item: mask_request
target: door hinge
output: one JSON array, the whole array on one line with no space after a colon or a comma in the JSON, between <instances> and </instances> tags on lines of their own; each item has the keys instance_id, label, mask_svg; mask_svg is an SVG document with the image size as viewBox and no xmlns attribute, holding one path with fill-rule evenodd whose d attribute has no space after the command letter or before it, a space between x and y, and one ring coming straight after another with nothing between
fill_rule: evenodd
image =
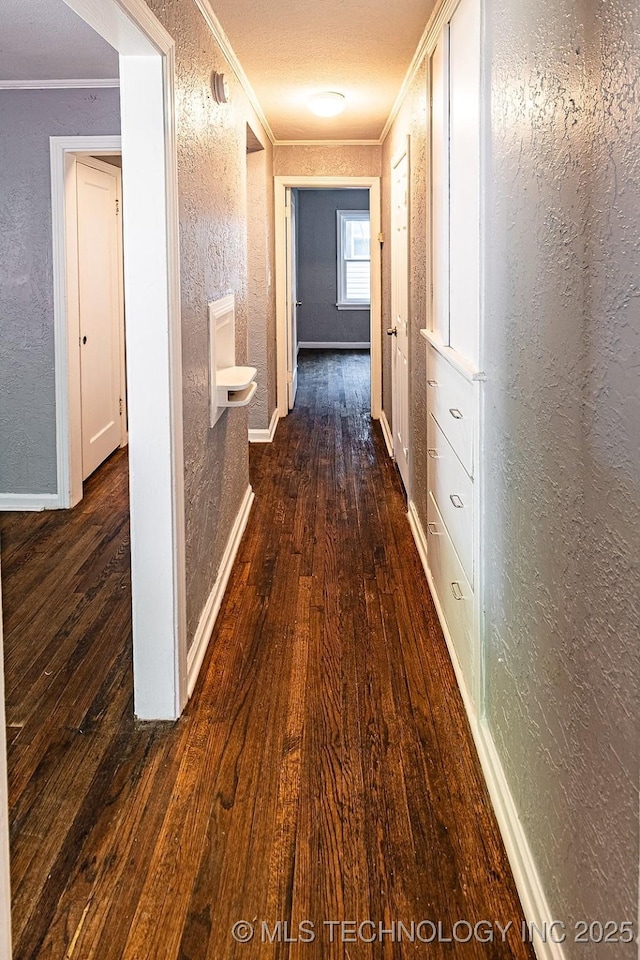
<instances>
[{"instance_id":1,"label":"door hinge","mask_svg":"<svg viewBox=\"0 0 640 960\"><path fill-rule=\"evenodd\" d=\"M119 199L116 199L115 203L116 205L116 215L119 215L120 211L120 203Z\"/></svg>"},{"instance_id":2,"label":"door hinge","mask_svg":"<svg viewBox=\"0 0 640 960\"><path fill-rule=\"evenodd\" d=\"M121 417L123 414L123 399L121 396L119 399L119 413Z\"/></svg>"}]
</instances>

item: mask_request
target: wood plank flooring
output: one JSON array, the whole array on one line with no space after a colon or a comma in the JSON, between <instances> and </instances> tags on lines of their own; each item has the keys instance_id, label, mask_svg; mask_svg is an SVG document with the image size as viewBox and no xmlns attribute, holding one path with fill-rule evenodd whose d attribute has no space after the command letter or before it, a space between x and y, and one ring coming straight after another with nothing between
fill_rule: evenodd
<instances>
[{"instance_id":1,"label":"wood plank flooring","mask_svg":"<svg viewBox=\"0 0 640 960\"><path fill-rule=\"evenodd\" d=\"M118 452L89 482L85 499L71 514L1 515L12 844L14 957L60 960L234 960L238 958L369 960L412 957L531 960L533 953L520 939L521 909L483 782L448 655L408 526L400 480L368 411L369 357L364 353L300 353L300 388L295 411L280 423L274 444L251 447L251 471L256 500L194 697L178 724L140 726L132 718L131 647L126 455ZM456 921L513 923L505 940L494 926L495 942L446 942ZM242 919L254 925L254 937L244 944L233 939L232 926Z\"/></svg>"}]
</instances>

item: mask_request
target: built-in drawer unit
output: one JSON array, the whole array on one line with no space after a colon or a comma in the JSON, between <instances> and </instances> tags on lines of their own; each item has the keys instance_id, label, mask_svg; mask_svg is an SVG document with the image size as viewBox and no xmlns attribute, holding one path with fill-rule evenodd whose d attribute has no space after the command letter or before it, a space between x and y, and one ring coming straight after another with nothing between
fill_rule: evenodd
<instances>
[{"instance_id":1,"label":"built-in drawer unit","mask_svg":"<svg viewBox=\"0 0 640 960\"><path fill-rule=\"evenodd\" d=\"M473 563L474 501L473 481L469 476L440 428L432 416L428 414L428 454L429 458L428 475L429 488L435 500L469 581L473 584L474 577Z\"/></svg>"},{"instance_id":2,"label":"built-in drawer unit","mask_svg":"<svg viewBox=\"0 0 640 960\"><path fill-rule=\"evenodd\" d=\"M433 347L429 345L427 366L428 398L428 408L443 431L470 476L473 476L473 442L475 394L474 384L461 373L452 364Z\"/></svg>"},{"instance_id":3,"label":"built-in drawer unit","mask_svg":"<svg viewBox=\"0 0 640 960\"><path fill-rule=\"evenodd\" d=\"M443 612L468 691L472 695L473 671L473 638L474 604L473 593L433 496L429 493L428 505L427 545L430 571L433 579L435 590Z\"/></svg>"}]
</instances>

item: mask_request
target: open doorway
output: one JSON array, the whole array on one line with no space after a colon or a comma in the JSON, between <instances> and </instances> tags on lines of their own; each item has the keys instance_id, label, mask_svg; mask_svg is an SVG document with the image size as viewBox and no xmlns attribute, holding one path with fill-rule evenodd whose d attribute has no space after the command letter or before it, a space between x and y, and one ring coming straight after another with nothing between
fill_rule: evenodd
<instances>
[{"instance_id":1,"label":"open doorway","mask_svg":"<svg viewBox=\"0 0 640 960\"><path fill-rule=\"evenodd\" d=\"M380 222L380 178L341 178L275 177L277 349L277 391L279 416L284 416L292 408L295 391L298 349L344 349L345 345L351 348L370 349L371 365L371 416L378 420L381 412L381 359ZM340 267L346 276L345 254L353 261L354 246L349 247L349 237L362 239L363 229L348 231L347 224L352 210L352 221L369 209L368 232L370 304L357 301L355 282L358 272L362 286L362 270L352 269L350 290L354 303L345 303L345 290L340 288ZM324 211L322 220L331 237L330 244L322 239L316 244L316 236L320 233L316 219L321 207ZM301 223L300 210L309 203L308 230ZM301 261L314 259L316 267L310 267L305 280L305 265ZM305 230L302 241L305 252L300 258L301 230ZM343 316L353 313L355 320L350 325ZM309 293L305 305L304 289ZM322 194L332 198L323 201ZM344 253L338 256L341 245ZM357 252L362 253L362 243Z\"/></svg>"},{"instance_id":2,"label":"open doorway","mask_svg":"<svg viewBox=\"0 0 640 960\"><path fill-rule=\"evenodd\" d=\"M68 409L59 411L60 437L57 452L60 473L69 477L69 497L66 506L73 506L82 498L84 481L117 449L127 445L126 362L125 326L121 141L119 137L51 137L52 220L57 288L65 291L64 303L57 299L53 307L58 338L66 339L68 350L56 370L56 378L67 382Z\"/></svg>"},{"instance_id":3,"label":"open doorway","mask_svg":"<svg viewBox=\"0 0 640 960\"><path fill-rule=\"evenodd\" d=\"M365 189L313 190L302 189L291 192L297 199L296 235L297 317L298 349L370 349L370 314L371 304L369 191Z\"/></svg>"}]
</instances>

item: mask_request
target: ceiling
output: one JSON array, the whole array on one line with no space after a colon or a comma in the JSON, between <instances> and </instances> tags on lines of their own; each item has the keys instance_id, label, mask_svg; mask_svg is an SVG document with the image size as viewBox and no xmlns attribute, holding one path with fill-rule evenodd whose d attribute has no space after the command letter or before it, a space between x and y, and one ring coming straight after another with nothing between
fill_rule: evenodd
<instances>
[{"instance_id":1,"label":"ceiling","mask_svg":"<svg viewBox=\"0 0 640 960\"><path fill-rule=\"evenodd\" d=\"M61 0L0 0L0 81L38 81L72 79L113 79L119 76L118 53L88 26Z\"/></svg>"},{"instance_id":2,"label":"ceiling","mask_svg":"<svg viewBox=\"0 0 640 960\"><path fill-rule=\"evenodd\" d=\"M434 5L434 0L317 0L313 4L292 0L211 0L211 7L226 34L277 141L318 140L379 140ZM88 79L110 79L118 77L118 54L60 0L0 0L0 82ZM336 118L317 118L306 107L309 95L331 89L346 95L346 110Z\"/></svg>"},{"instance_id":3,"label":"ceiling","mask_svg":"<svg viewBox=\"0 0 640 960\"><path fill-rule=\"evenodd\" d=\"M284 0L211 0L211 4L252 86L277 140L301 140L332 139L377 140L381 134L434 6L434 0L317 0L313 3ZM316 118L307 108L306 101L312 93L335 89L347 97L347 107L340 116L329 119Z\"/></svg>"}]
</instances>

